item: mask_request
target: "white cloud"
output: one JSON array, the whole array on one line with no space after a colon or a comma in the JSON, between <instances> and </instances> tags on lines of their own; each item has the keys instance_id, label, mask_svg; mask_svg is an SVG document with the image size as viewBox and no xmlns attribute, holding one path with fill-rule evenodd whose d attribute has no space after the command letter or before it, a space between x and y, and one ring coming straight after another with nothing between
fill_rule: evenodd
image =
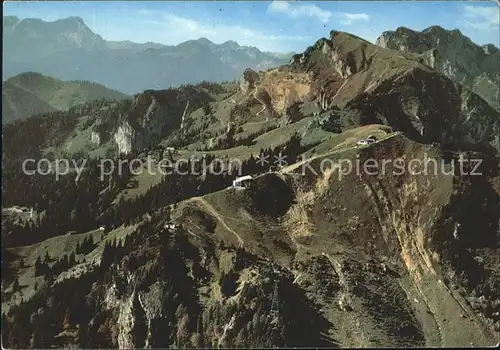
<instances>
[{"instance_id":1,"label":"white cloud","mask_svg":"<svg viewBox=\"0 0 500 350\"><path fill-rule=\"evenodd\" d=\"M332 14L330 11L324 10L317 6L313 4L303 5L292 5L286 1L273 1L268 7L268 12L282 13L287 15L292 18L297 18L304 17L315 18L324 23L328 22Z\"/></svg>"},{"instance_id":2,"label":"white cloud","mask_svg":"<svg viewBox=\"0 0 500 350\"><path fill-rule=\"evenodd\" d=\"M339 15L343 18L341 19L340 20L340 24L349 25L353 24L355 22L367 22L370 20L370 16L369 16L365 13L339 13Z\"/></svg>"},{"instance_id":3,"label":"white cloud","mask_svg":"<svg viewBox=\"0 0 500 350\"><path fill-rule=\"evenodd\" d=\"M137 12L141 15L149 15L153 13L149 10L145 9L141 9Z\"/></svg>"},{"instance_id":4,"label":"white cloud","mask_svg":"<svg viewBox=\"0 0 500 350\"><path fill-rule=\"evenodd\" d=\"M166 44L177 44L184 41L205 37L216 43L221 43L230 40L236 41L241 45L258 47L260 50L271 51L289 50L289 46L290 42L302 41L306 43L314 39L310 36L288 35L280 35L263 32L259 30L236 25L221 23L209 18L205 20L196 20L189 18L181 17L168 13L152 13L145 18L142 22L158 27L164 38L168 37L169 42ZM146 13L141 14L146 15Z\"/></svg>"},{"instance_id":5,"label":"white cloud","mask_svg":"<svg viewBox=\"0 0 500 350\"><path fill-rule=\"evenodd\" d=\"M339 18L339 22L344 25L350 25L354 23L355 22L366 22L370 20L370 16L364 13L336 13L336 14Z\"/></svg>"},{"instance_id":6,"label":"white cloud","mask_svg":"<svg viewBox=\"0 0 500 350\"><path fill-rule=\"evenodd\" d=\"M205 26L199 24L197 21L190 19L180 17L170 14L163 14L162 16L165 21L164 24L170 26L176 27L181 31L185 31L189 33L193 33L199 36L212 36L218 34L215 30Z\"/></svg>"},{"instance_id":7,"label":"white cloud","mask_svg":"<svg viewBox=\"0 0 500 350\"><path fill-rule=\"evenodd\" d=\"M302 18L315 18L323 23L328 23L333 17L341 24L346 25L350 25L356 22L366 22L370 19L369 15L362 13L358 13L332 12L323 9L313 4L304 5L300 4L295 4L285 1L273 1L268 7L268 12L281 13L286 15L293 19Z\"/></svg>"},{"instance_id":8,"label":"white cloud","mask_svg":"<svg viewBox=\"0 0 500 350\"><path fill-rule=\"evenodd\" d=\"M463 12L464 23L469 26L475 29L484 30L498 30L500 22L500 14L498 6L492 6L484 7L468 5L464 7Z\"/></svg>"}]
</instances>

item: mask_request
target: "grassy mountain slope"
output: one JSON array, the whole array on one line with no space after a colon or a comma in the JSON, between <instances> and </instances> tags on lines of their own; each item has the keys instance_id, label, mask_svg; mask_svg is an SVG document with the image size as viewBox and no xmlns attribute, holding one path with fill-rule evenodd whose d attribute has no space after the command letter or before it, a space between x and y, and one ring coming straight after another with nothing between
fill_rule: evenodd
<instances>
[{"instance_id":1,"label":"grassy mountain slope","mask_svg":"<svg viewBox=\"0 0 500 350\"><path fill-rule=\"evenodd\" d=\"M36 73L28 72L16 76L9 79L3 83L3 108L2 119L3 123L26 118L32 115L67 109L73 106L95 100L103 99L120 100L130 98L127 95L95 83L83 81L70 81L66 82Z\"/></svg>"},{"instance_id":2,"label":"grassy mountain slope","mask_svg":"<svg viewBox=\"0 0 500 350\"><path fill-rule=\"evenodd\" d=\"M9 83L3 83L2 100L2 123L8 123L17 120L21 120L35 114L53 112L57 110L57 109L38 97L32 93Z\"/></svg>"}]
</instances>

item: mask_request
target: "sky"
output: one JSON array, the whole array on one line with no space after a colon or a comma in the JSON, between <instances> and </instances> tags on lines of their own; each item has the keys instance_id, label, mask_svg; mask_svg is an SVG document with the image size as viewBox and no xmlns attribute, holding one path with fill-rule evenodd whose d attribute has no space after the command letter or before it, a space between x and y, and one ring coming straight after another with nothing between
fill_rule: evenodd
<instances>
[{"instance_id":1,"label":"sky","mask_svg":"<svg viewBox=\"0 0 500 350\"><path fill-rule=\"evenodd\" d=\"M433 25L439 25L447 29L458 29L478 44L492 43L499 47L499 5L490 1L444 1L440 2L422 1L364 1L336 1L188 1L181 2L115 1L69 1L53 2L43 1L3 2L4 15L13 15L23 18L40 18L47 21L74 16L80 16L91 30L108 40L118 41L127 40L141 43L149 41L173 46L187 40L205 37L216 43L232 40L242 45L253 46L265 51L282 52L300 52L322 37L327 37L331 29L348 32L372 42L384 31L403 26L419 31Z\"/></svg>"}]
</instances>

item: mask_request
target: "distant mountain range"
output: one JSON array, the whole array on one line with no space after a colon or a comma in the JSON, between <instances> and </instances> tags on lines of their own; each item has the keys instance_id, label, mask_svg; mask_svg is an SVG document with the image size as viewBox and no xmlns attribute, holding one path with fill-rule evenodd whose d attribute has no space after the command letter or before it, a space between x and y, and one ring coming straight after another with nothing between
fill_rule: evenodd
<instances>
[{"instance_id":1,"label":"distant mountain range","mask_svg":"<svg viewBox=\"0 0 500 350\"><path fill-rule=\"evenodd\" d=\"M218 81L237 79L245 68L262 70L288 63L292 54L263 52L254 47L240 46L234 40L219 44L215 44L205 38L187 41L175 46L169 46L153 43L140 44L127 41L119 42L107 41L93 31L78 17L71 17L50 22L32 18L22 19L12 16L5 16L3 23L4 57L3 72L4 79L24 72L33 71L64 80L89 80L126 93L136 93L148 89L159 89L191 83L196 83L203 80Z\"/></svg>"},{"instance_id":2,"label":"distant mountain range","mask_svg":"<svg viewBox=\"0 0 500 350\"><path fill-rule=\"evenodd\" d=\"M66 109L76 105L95 100L101 99L120 100L129 98L129 96L114 90L109 89L99 84L83 81L63 81L42 75L38 73L28 72L13 77L4 82L2 88L2 123L7 123L16 120L26 119L32 115Z\"/></svg>"}]
</instances>

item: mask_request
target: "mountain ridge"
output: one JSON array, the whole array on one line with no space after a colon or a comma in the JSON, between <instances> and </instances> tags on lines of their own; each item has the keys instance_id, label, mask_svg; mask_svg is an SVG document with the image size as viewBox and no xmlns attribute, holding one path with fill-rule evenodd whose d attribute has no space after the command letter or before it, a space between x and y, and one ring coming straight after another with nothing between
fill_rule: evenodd
<instances>
[{"instance_id":1,"label":"mountain ridge","mask_svg":"<svg viewBox=\"0 0 500 350\"><path fill-rule=\"evenodd\" d=\"M69 18L48 22L37 19L20 19L16 17L7 17L4 21L4 40L5 50L3 72L5 78L27 71L35 71L64 80L90 80L127 93L137 93L144 90L166 88L187 83L195 83L202 80L236 80L245 68L264 69L286 63L289 57L263 52L254 47L241 46L234 42L228 41L221 44L215 44L205 38L191 40L175 45L165 45L154 43L140 43L106 41L99 35L92 32L81 18ZM203 67L205 56L210 57L212 63L209 71ZM134 71L136 78L121 75L122 71ZM39 54L33 57L28 54L34 46ZM186 64L183 55L191 55L190 63ZM140 55L147 61L137 61L136 55ZM56 67L52 62L61 62ZM199 77L194 79L193 74ZM202 48L207 48L203 53Z\"/></svg>"},{"instance_id":2,"label":"mountain ridge","mask_svg":"<svg viewBox=\"0 0 500 350\"><path fill-rule=\"evenodd\" d=\"M500 83L500 49L492 44L480 45L476 44L457 29L447 30L439 26L432 26L419 32L405 27L398 28L394 31L388 31L381 34L375 43L379 46L419 54L426 64L449 77L454 81L461 84L477 93L496 109L500 111L500 91L498 87Z\"/></svg>"},{"instance_id":3,"label":"mountain ridge","mask_svg":"<svg viewBox=\"0 0 500 350\"><path fill-rule=\"evenodd\" d=\"M496 151L500 150L500 119L497 111L479 96L427 65L419 55L379 47L351 34L336 31L332 31L329 39L322 38L300 55L295 55L290 64L261 74L255 85L267 90L273 101L273 108L281 114L286 110L286 103L310 101L318 104L319 113L327 109L332 105L357 109L360 115L355 123L368 124L385 124L402 131L421 142L437 141L451 144L459 140L468 140L469 146L489 143ZM297 93L287 99L282 93L295 85ZM287 73L291 73L289 80L283 78ZM433 91L433 94L425 94L421 91Z\"/></svg>"}]
</instances>

